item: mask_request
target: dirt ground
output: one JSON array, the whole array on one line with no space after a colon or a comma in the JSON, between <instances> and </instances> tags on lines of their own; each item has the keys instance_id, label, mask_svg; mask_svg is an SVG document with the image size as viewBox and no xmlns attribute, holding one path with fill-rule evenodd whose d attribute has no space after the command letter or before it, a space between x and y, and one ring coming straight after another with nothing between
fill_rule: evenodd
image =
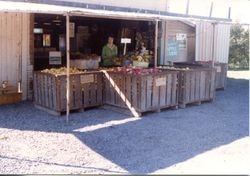
<instances>
[{"instance_id":1,"label":"dirt ground","mask_svg":"<svg viewBox=\"0 0 250 176\"><path fill-rule=\"evenodd\" d=\"M34 108L31 102L25 102L13 105L0 106L0 174L7 174L13 173L20 174L33 174L52 173L56 174L86 173L105 174L114 173L118 174L135 173L195 174L250 174L250 155L249 124L249 72L229 71L226 91L217 91L214 103L205 103L198 106L189 106L185 109L173 110L167 110L160 113L149 113L141 118L131 117L99 108L80 113L75 113L70 116L70 124L65 124L65 117L57 118Z\"/></svg>"}]
</instances>

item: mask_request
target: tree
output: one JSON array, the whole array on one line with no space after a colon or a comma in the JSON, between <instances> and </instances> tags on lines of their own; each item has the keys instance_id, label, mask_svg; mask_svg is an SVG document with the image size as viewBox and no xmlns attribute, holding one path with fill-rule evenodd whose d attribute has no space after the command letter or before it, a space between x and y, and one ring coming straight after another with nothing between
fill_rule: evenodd
<instances>
[{"instance_id":1,"label":"tree","mask_svg":"<svg viewBox=\"0 0 250 176\"><path fill-rule=\"evenodd\" d=\"M238 24L234 24L231 28L230 46L229 55L229 68L236 69L244 69L249 68L249 32L248 28L244 29L242 25Z\"/></svg>"}]
</instances>

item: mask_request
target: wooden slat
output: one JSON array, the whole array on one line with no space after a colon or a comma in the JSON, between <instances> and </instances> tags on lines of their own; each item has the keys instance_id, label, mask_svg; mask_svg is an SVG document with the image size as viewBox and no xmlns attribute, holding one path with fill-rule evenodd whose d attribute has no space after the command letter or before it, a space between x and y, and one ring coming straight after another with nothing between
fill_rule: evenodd
<instances>
[{"instance_id":1,"label":"wooden slat","mask_svg":"<svg viewBox=\"0 0 250 176\"><path fill-rule=\"evenodd\" d=\"M211 74L211 81L210 85L211 83L210 92L210 96L208 96L212 99L214 99L215 95L215 91L216 87L215 82L215 73L216 75L215 70L213 70Z\"/></svg>"},{"instance_id":2,"label":"wooden slat","mask_svg":"<svg viewBox=\"0 0 250 176\"><path fill-rule=\"evenodd\" d=\"M168 83L167 82L167 78L166 80L166 85L164 85L160 86L159 90L160 88L159 92L160 90L159 97L159 101L160 107L162 107L166 105L165 101L166 103L166 97L167 99L166 94L167 87L169 87ZM166 77L165 74L164 77Z\"/></svg>"},{"instance_id":3,"label":"wooden slat","mask_svg":"<svg viewBox=\"0 0 250 176\"><path fill-rule=\"evenodd\" d=\"M97 76L97 86L96 84L97 92L97 101L98 105L102 105L102 99L103 95L102 97L103 93L102 95L103 91L103 80L102 73L98 73Z\"/></svg>"},{"instance_id":4,"label":"wooden slat","mask_svg":"<svg viewBox=\"0 0 250 176\"><path fill-rule=\"evenodd\" d=\"M137 108L137 78L136 77L132 77L132 106L133 108Z\"/></svg>"},{"instance_id":5,"label":"wooden slat","mask_svg":"<svg viewBox=\"0 0 250 176\"><path fill-rule=\"evenodd\" d=\"M195 101L195 97L194 99L195 95L195 88L197 84L195 82L195 73L197 72L193 71L195 72L189 72L191 73L190 76L191 80L190 91L190 101Z\"/></svg>"},{"instance_id":6,"label":"wooden slat","mask_svg":"<svg viewBox=\"0 0 250 176\"><path fill-rule=\"evenodd\" d=\"M171 104L171 100L172 92L171 93L172 89L172 86L168 86L167 91L167 100L166 104L169 105ZM167 75L167 79L168 85L172 85L172 80L173 82L172 77L169 73L169 75Z\"/></svg>"},{"instance_id":7,"label":"wooden slat","mask_svg":"<svg viewBox=\"0 0 250 176\"><path fill-rule=\"evenodd\" d=\"M172 92L171 101L171 105L177 105L178 104L176 94L177 96L177 75L178 74L175 73L171 74L172 78L172 85L168 85L172 87L172 91L170 92Z\"/></svg>"},{"instance_id":8,"label":"wooden slat","mask_svg":"<svg viewBox=\"0 0 250 176\"><path fill-rule=\"evenodd\" d=\"M159 86L156 86L156 79L159 78L155 76L153 80L153 88L152 95L153 93L152 98L152 106L156 108L159 107Z\"/></svg>"},{"instance_id":9,"label":"wooden slat","mask_svg":"<svg viewBox=\"0 0 250 176\"><path fill-rule=\"evenodd\" d=\"M147 109L151 108L152 104L152 88L153 86L152 85L153 81L151 75L150 78L149 76L147 80L146 95L146 107Z\"/></svg>"},{"instance_id":10,"label":"wooden slat","mask_svg":"<svg viewBox=\"0 0 250 176\"><path fill-rule=\"evenodd\" d=\"M132 97L131 99L132 93L131 88L132 82L130 81L132 81L130 76L125 76L126 82L126 92L125 90L126 93L125 94L126 98L130 105L131 105L132 101ZM129 108L132 106L127 107Z\"/></svg>"},{"instance_id":11,"label":"wooden slat","mask_svg":"<svg viewBox=\"0 0 250 176\"><path fill-rule=\"evenodd\" d=\"M205 95L206 87L205 88L206 82L205 84L206 78L206 72L202 71L201 73L200 84L200 99L203 100L205 99Z\"/></svg>"}]
</instances>

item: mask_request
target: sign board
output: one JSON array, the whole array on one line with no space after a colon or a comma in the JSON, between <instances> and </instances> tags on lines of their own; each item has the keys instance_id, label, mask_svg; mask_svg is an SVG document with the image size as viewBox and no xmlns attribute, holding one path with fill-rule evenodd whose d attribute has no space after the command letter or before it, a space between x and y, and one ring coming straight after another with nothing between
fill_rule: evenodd
<instances>
[{"instance_id":1,"label":"sign board","mask_svg":"<svg viewBox=\"0 0 250 176\"><path fill-rule=\"evenodd\" d=\"M52 65L61 65L62 63L62 59L61 52L55 51L50 51L49 54L49 64Z\"/></svg>"},{"instance_id":2,"label":"sign board","mask_svg":"<svg viewBox=\"0 0 250 176\"><path fill-rule=\"evenodd\" d=\"M177 33L176 35L176 39L177 41L180 40L186 40L187 36L185 33Z\"/></svg>"},{"instance_id":3,"label":"sign board","mask_svg":"<svg viewBox=\"0 0 250 176\"><path fill-rule=\"evenodd\" d=\"M131 38L121 38L121 43L131 43Z\"/></svg>"},{"instance_id":4,"label":"sign board","mask_svg":"<svg viewBox=\"0 0 250 176\"><path fill-rule=\"evenodd\" d=\"M90 74L86 75L82 75L80 76L80 80L81 84L92 83L94 82L94 74Z\"/></svg>"},{"instance_id":5,"label":"sign board","mask_svg":"<svg viewBox=\"0 0 250 176\"><path fill-rule=\"evenodd\" d=\"M161 77L163 78L157 78L155 81L156 86L165 86L166 84L166 77Z\"/></svg>"},{"instance_id":6,"label":"sign board","mask_svg":"<svg viewBox=\"0 0 250 176\"><path fill-rule=\"evenodd\" d=\"M75 36L75 23L70 22L69 24L69 28L70 32L69 31L70 35L70 38L74 38Z\"/></svg>"},{"instance_id":7,"label":"sign board","mask_svg":"<svg viewBox=\"0 0 250 176\"><path fill-rule=\"evenodd\" d=\"M184 49L182 48L187 48L187 35L183 33L178 33L177 32L176 37L177 42L178 40L179 48Z\"/></svg>"},{"instance_id":8,"label":"sign board","mask_svg":"<svg viewBox=\"0 0 250 176\"><path fill-rule=\"evenodd\" d=\"M178 43L174 40L170 40L172 39L168 40L168 46L167 50L169 51L167 51L169 58L175 59L173 58L176 58L178 55L178 50L179 52L178 48L179 50L178 45Z\"/></svg>"}]
</instances>

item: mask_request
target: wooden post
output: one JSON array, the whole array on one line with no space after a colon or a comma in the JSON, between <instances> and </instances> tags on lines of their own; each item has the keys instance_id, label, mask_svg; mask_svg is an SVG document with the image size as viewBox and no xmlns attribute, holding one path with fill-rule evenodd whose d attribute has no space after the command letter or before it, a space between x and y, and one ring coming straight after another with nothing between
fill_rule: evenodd
<instances>
[{"instance_id":1,"label":"wooden post","mask_svg":"<svg viewBox=\"0 0 250 176\"><path fill-rule=\"evenodd\" d=\"M231 19L231 5L228 10L228 19Z\"/></svg>"},{"instance_id":2,"label":"wooden post","mask_svg":"<svg viewBox=\"0 0 250 176\"><path fill-rule=\"evenodd\" d=\"M209 17L212 17L213 6L213 2L212 0L210 7L210 12Z\"/></svg>"},{"instance_id":3,"label":"wooden post","mask_svg":"<svg viewBox=\"0 0 250 176\"><path fill-rule=\"evenodd\" d=\"M70 72L69 74L70 68L70 18L68 14L66 14L66 55L67 63L66 61L67 69L67 76L66 83L67 81L66 90L66 106L67 104L66 111L66 120L67 124L69 120L70 106Z\"/></svg>"},{"instance_id":4,"label":"wooden post","mask_svg":"<svg viewBox=\"0 0 250 176\"><path fill-rule=\"evenodd\" d=\"M154 62L154 67L157 67L158 57L158 52L157 54L158 48L158 20L156 20L155 29L155 44L154 59L155 59Z\"/></svg>"},{"instance_id":5,"label":"wooden post","mask_svg":"<svg viewBox=\"0 0 250 176\"><path fill-rule=\"evenodd\" d=\"M189 13L189 0L187 0L186 9L186 15L190 14Z\"/></svg>"}]
</instances>

